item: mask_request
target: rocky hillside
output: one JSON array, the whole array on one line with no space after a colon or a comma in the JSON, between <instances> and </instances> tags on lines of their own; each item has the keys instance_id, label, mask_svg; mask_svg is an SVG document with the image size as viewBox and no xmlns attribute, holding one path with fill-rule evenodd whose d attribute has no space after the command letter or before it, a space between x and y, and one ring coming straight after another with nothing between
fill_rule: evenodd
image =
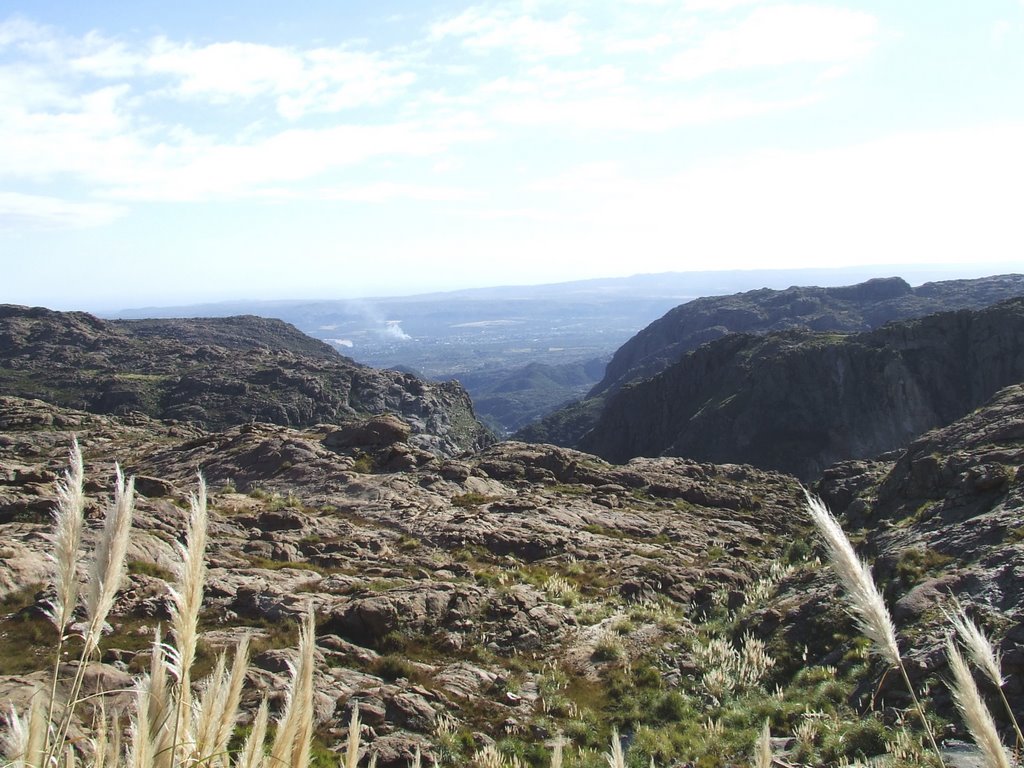
<instances>
[{"instance_id":1,"label":"rocky hillside","mask_svg":"<svg viewBox=\"0 0 1024 768\"><path fill-rule=\"evenodd\" d=\"M841 287L793 287L783 290L764 289L731 295L701 298L676 307L634 336L615 353L602 379L582 401L558 411L519 432L519 438L574 446L595 423L607 396L632 383L657 375L703 344L733 333L763 333L786 330L803 330L851 333L867 331L892 321L915 318L938 312L965 309L980 309L1009 298L1024 295L1024 275L1003 275L971 280L957 280L926 283L915 288L899 277L871 280L861 284Z\"/></svg>"},{"instance_id":2,"label":"rocky hillside","mask_svg":"<svg viewBox=\"0 0 1024 768\"><path fill-rule=\"evenodd\" d=\"M279 708L298 617L311 602L317 615L317 766L337 765L350 710L360 707L366 751L388 768L409 765L418 746L428 761L445 767L466 765L488 744L537 768L548 765L553 737L565 735L569 768L600 768L612 725L628 736L630 764L745 765L764 718L770 721L776 755L783 764L831 765L857 758L915 754L915 736L895 677L870 657L842 609L834 578L819 562L802 513L802 492L793 477L740 465L717 465L676 458L637 459L619 466L573 450L511 442L453 461L410 445L410 430L393 416L299 430L271 424L244 424L211 433L193 425L75 411L34 400L0 396L0 699L20 705L46 684L54 633L45 618L49 516L71 434L78 434L87 459L88 545L97 534L116 458L138 477L139 503L124 585L99 660L87 670L88 690L102 689L113 707L145 664L154 627L167 619L169 570L198 467L210 481L212 518L202 660L251 632L254 666L246 681L245 706L250 713L265 692ZM893 605L918 683L945 740L962 734L942 682L940 602L958 594L1002 646L1010 700L1020 711L1024 638L1023 537L1024 386L1017 385L950 427L927 434L890 462L851 462L829 469L818 489L848 520Z\"/></svg>"},{"instance_id":3,"label":"rocky hillside","mask_svg":"<svg viewBox=\"0 0 1024 768\"><path fill-rule=\"evenodd\" d=\"M642 701L623 692L639 675L646 695L662 701L662 720L684 704L676 691L691 662L682 638L691 612L743 603L745 591L784 552L797 521L800 492L792 478L740 466L720 467L677 459L642 459L621 467L566 449L506 442L463 460L443 459L414 448L393 418L379 417L351 427L296 430L270 424L240 425L221 432L153 421L142 415L120 418L64 409L38 401L6 397L0 399L0 639L7 650L0 658L0 699L22 703L41 679L53 632L41 617L48 567L46 552L55 481L65 462L71 434L79 435L87 461L90 519L106 501L115 458L136 474L140 496L126 581L96 675L118 689L146 662L140 654L157 623L166 621L172 549L184 524L183 498L194 489L197 466L211 484L212 521L206 608L206 653L256 632L250 706L267 690L280 706L287 647L295 642L296 619L311 601L317 614L317 718L324 747L339 748L350 709L358 704L380 765L405 766L419 744L436 760L445 748L465 757L489 742L514 738L544 754L543 740L560 729L572 728L581 747L602 748L611 724L629 722Z\"/></svg>"},{"instance_id":4,"label":"rocky hillside","mask_svg":"<svg viewBox=\"0 0 1024 768\"><path fill-rule=\"evenodd\" d=\"M455 378L470 392L477 414L497 435L507 435L549 413L568 402L582 397L602 375L606 361L600 357L588 360L553 365L536 362L515 369L499 368L460 374Z\"/></svg>"},{"instance_id":5,"label":"rocky hillside","mask_svg":"<svg viewBox=\"0 0 1024 768\"><path fill-rule=\"evenodd\" d=\"M595 427L581 441L580 448L617 462L636 456L677 455L705 461L738 461L792 473L811 480L831 463L852 458L866 458L899 448L923 431L950 422L986 402L999 388L1024 380L1024 299L1014 299L984 310L943 313L858 334L820 333L792 331L763 335L735 334L701 347L655 377L623 389L609 397Z\"/></svg>"},{"instance_id":6,"label":"rocky hillside","mask_svg":"<svg viewBox=\"0 0 1024 768\"><path fill-rule=\"evenodd\" d=\"M943 616L955 596L990 637L1002 655L1005 688L1019 719L1024 701L1024 549L1024 385L1015 385L998 392L991 401L954 423L923 435L890 460L846 462L828 469L816 489L837 513L844 514L844 523L873 567L874 578L883 588L908 656L908 671L919 690L931 689L936 708L949 707L949 696L941 681L946 668L942 642L948 629ZM848 618L837 607L837 587L827 574L804 572L784 581L773 604L752 616L750 628L771 646L803 647L808 663L837 665L840 671L865 662L865 656L854 652L861 643ZM865 698L880 697L877 706L902 705L907 697L895 675L882 676L882 664L874 661L874 674L866 677L855 695ZM1006 715L998 706L992 709L1002 728L1008 727ZM880 692L871 687L882 679Z\"/></svg>"},{"instance_id":7,"label":"rocky hillside","mask_svg":"<svg viewBox=\"0 0 1024 768\"><path fill-rule=\"evenodd\" d=\"M367 414L398 413L410 424L420 446L449 456L486 445L491 437L475 418L469 397L457 383L428 383L411 375L367 368L337 354L329 345L310 338L282 321L247 316L216 319L105 321L84 313L67 313L0 305L0 394L41 398L60 405L106 414L142 413L155 418L181 420L213 430L255 421L298 427L344 422Z\"/></svg>"}]
</instances>

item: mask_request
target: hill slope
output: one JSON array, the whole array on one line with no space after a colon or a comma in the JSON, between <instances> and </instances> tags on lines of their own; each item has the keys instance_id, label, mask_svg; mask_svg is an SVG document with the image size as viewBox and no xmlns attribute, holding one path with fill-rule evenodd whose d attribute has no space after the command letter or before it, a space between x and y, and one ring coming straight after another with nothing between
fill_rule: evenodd
<instances>
[{"instance_id":1,"label":"hill slope","mask_svg":"<svg viewBox=\"0 0 1024 768\"><path fill-rule=\"evenodd\" d=\"M42 399L61 405L110 415L140 412L156 418L186 421L211 429L255 421L300 427L324 422L339 423L362 415L394 412L408 421L423 447L451 455L486 445L490 438L485 428L475 419L469 397L458 383L428 383L408 374L367 368L337 354L329 345L306 336L287 323L252 316L185 320L105 321L84 313L63 313L7 305L0 308L0 393Z\"/></svg>"},{"instance_id":2,"label":"hill slope","mask_svg":"<svg viewBox=\"0 0 1024 768\"><path fill-rule=\"evenodd\" d=\"M871 332L847 335L790 331L763 335L735 334L701 347L653 378L619 390L608 398L595 426L581 441L581 448L617 462L635 456L675 455L716 462L736 461L789 472L806 479L815 478L829 463L852 458L863 458L899 448L925 430L951 422L981 404L1002 387L1024 380L1024 298L1014 299L980 311L963 310L890 325Z\"/></svg>"},{"instance_id":3,"label":"hill slope","mask_svg":"<svg viewBox=\"0 0 1024 768\"><path fill-rule=\"evenodd\" d=\"M607 396L625 386L660 373L700 345L734 333L759 333L796 329L818 331L859 332L877 328L887 322L958 309L979 309L1012 297L1024 295L1024 275L1003 275L972 280L955 280L927 283L914 288L900 278L875 279L856 285L836 287L793 287L783 290L764 289L731 295L701 298L676 307L635 335L615 353L602 379L581 403L573 404L520 431L518 438L574 446L595 423Z\"/></svg>"}]
</instances>

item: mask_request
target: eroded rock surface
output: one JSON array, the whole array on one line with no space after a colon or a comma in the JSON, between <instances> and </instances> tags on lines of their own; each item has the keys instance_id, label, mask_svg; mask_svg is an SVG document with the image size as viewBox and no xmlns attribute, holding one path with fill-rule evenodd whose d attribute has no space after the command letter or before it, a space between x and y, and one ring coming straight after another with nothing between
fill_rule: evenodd
<instances>
[{"instance_id":1,"label":"eroded rock surface","mask_svg":"<svg viewBox=\"0 0 1024 768\"><path fill-rule=\"evenodd\" d=\"M677 628L664 619L706 609L724 589L742 602L743 591L787 545L798 518L800 491L793 478L738 465L717 466L678 459L641 459L619 467L575 450L506 442L457 460L442 459L413 445L416 435L390 419L373 418L351 429L325 424L298 430L271 424L244 424L218 432L136 416L123 418L66 409L38 401L0 398L0 538L0 596L7 608L0 620L0 641L25 647L25 656L11 654L0 680L6 691L44 663L50 630L44 619L47 539L56 480L63 470L72 433L77 435L87 460L89 528L85 545L95 540L116 460L145 481L138 502L127 576L104 645L103 661L115 671L136 670L148 636L167 619L173 547L185 528L186 500L202 472L210 488L211 521L204 623L208 648L232 647L245 631L255 633L248 707L265 691L279 704L298 618L311 604L316 612L318 641L317 712L322 731L342 741L349 710L359 705L368 741L381 764L398 765L420 744L428 748L442 715L474 733L480 744L533 722L540 704L539 681L554 664L595 685L604 662L596 649L613 636L627 606L653 606L619 642L627 658L646 658L654 648L675 648ZM665 674L676 673L668 655Z\"/></svg>"},{"instance_id":2,"label":"eroded rock surface","mask_svg":"<svg viewBox=\"0 0 1024 768\"><path fill-rule=\"evenodd\" d=\"M3 305L0 309L0 394L39 398L71 408L109 414L141 413L155 418L173 419L214 430L258 421L302 428L320 423L339 424L394 412L415 436L417 447L441 455L452 456L487 445L493 439L475 417L469 397L457 382L431 383L405 373L372 369L337 354L329 345L311 338L283 321L248 316L181 320L107 321L82 313Z\"/></svg>"}]
</instances>

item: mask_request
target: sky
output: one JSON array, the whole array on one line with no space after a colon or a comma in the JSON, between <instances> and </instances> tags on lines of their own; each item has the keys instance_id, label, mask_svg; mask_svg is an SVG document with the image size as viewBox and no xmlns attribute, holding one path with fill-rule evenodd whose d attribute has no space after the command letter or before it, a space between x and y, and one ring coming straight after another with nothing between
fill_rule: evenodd
<instances>
[{"instance_id":1,"label":"sky","mask_svg":"<svg viewBox=\"0 0 1024 768\"><path fill-rule=\"evenodd\" d=\"M231 299L344 298L675 271L923 263L1001 263L1024 270L1024 0L831 0L500 0L480 3L319 0L291 3L180 0L173 2L0 2L0 302L93 310Z\"/></svg>"}]
</instances>

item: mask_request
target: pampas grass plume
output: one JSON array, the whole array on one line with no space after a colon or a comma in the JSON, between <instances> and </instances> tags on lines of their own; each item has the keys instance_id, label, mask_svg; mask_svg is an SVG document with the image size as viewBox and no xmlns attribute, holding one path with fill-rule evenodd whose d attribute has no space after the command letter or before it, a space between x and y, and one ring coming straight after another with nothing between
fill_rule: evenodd
<instances>
[{"instance_id":1,"label":"pampas grass plume","mask_svg":"<svg viewBox=\"0 0 1024 768\"><path fill-rule=\"evenodd\" d=\"M208 520L206 487L204 479L200 475L198 492L189 496L190 514L184 545L177 544L178 560L174 568L177 583L169 590L172 598L171 628L178 654L178 675L182 690L181 711L186 712L190 706L189 688L191 667L194 661L198 642L198 623L204 594L206 571L205 560Z\"/></svg>"},{"instance_id":2,"label":"pampas grass plume","mask_svg":"<svg viewBox=\"0 0 1024 768\"><path fill-rule=\"evenodd\" d=\"M1001 672L1002 664L1001 656L980 627L968 617L962 605L954 598L954 611L944 611L947 618L952 625L974 664L996 687L1015 731L1018 747L1024 746L1024 737L1016 717L1002 687L1006 681Z\"/></svg>"},{"instance_id":3,"label":"pampas grass plume","mask_svg":"<svg viewBox=\"0 0 1024 768\"><path fill-rule=\"evenodd\" d=\"M771 745L771 734L769 721L766 719L755 746L754 761L754 768L771 768L773 757Z\"/></svg>"},{"instance_id":4,"label":"pampas grass plume","mask_svg":"<svg viewBox=\"0 0 1024 768\"><path fill-rule=\"evenodd\" d=\"M874 582L868 565L858 557L838 522L820 499L812 496L806 492L808 511L827 549L829 560L845 591L849 609L861 632L872 641L874 651L894 667L901 666L900 654L897 643L895 629L888 610Z\"/></svg>"},{"instance_id":5,"label":"pampas grass plume","mask_svg":"<svg viewBox=\"0 0 1024 768\"><path fill-rule=\"evenodd\" d=\"M561 733L556 739L553 746L550 764L550 768L562 768L563 764L564 739Z\"/></svg>"},{"instance_id":6,"label":"pampas grass plume","mask_svg":"<svg viewBox=\"0 0 1024 768\"><path fill-rule=\"evenodd\" d=\"M134 512L134 477L126 481L119 465L116 469L115 494L113 504L108 508L103 529L99 538L90 571L86 604L88 623L85 640L86 654L91 654L97 647L107 615L112 607L123 576L131 525Z\"/></svg>"},{"instance_id":7,"label":"pampas grass plume","mask_svg":"<svg viewBox=\"0 0 1024 768\"><path fill-rule=\"evenodd\" d=\"M347 741L346 749L344 759L344 768L356 768L359 760L359 753L361 736L360 735L360 721L358 704L354 704L352 708L352 712L348 728Z\"/></svg>"},{"instance_id":8,"label":"pampas grass plume","mask_svg":"<svg viewBox=\"0 0 1024 768\"><path fill-rule=\"evenodd\" d=\"M953 675L951 690L954 700L966 723L971 734L984 756L987 768L1010 768L1011 763L1004 747L999 738L993 718L983 701L969 669L952 638L948 637L946 643L946 650L950 669Z\"/></svg>"},{"instance_id":9,"label":"pampas grass plume","mask_svg":"<svg viewBox=\"0 0 1024 768\"><path fill-rule=\"evenodd\" d=\"M982 630L967 616L963 607L958 601L954 600L954 610L945 612L946 617L953 627L973 662L997 687L1001 688L1006 681L1001 672L1001 657Z\"/></svg>"},{"instance_id":10,"label":"pampas grass plume","mask_svg":"<svg viewBox=\"0 0 1024 768\"><path fill-rule=\"evenodd\" d=\"M55 595L48 616L61 635L70 620L78 600L79 588L77 565L84 521L84 509L85 503L83 487L84 475L83 458L77 439L73 439L69 455L69 466L64 479L57 486L57 505L54 515L54 532L52 536L53 551L49 555L54 567L54 579Z\"/></svg>"},{"instance_id":11,"label":"pampas grass plume","mask_svg":"<svg viewBox=\"0 0 1024 768\"><path fill-rule=\"evenodd\" d=\"M271 764L277 768L304 768L308 766L313 725L313 676L315 641L315 628L312 606L310 606L300 628L298 659L293 666L292 680L286 699L285 709L279 721L270 757Z\"/></svg>"},{"instance_id":12,"label":"pampas grass plume","mask_svg":"<svg viewBox=\"0 0 1024 768\"><path fill-rule=\"evenodd\" d=\"M891 616L873 579L868 565L858 557L840 525L822 501L804 490L810 515L826 547L829 561L844 589L850 613L861 631L872 643L874 652L899 671L926 733L930 746L940 765L945 764L929 723L902 661Z\"/></svg>"},{"instance_id":13,"label":"pampas grass plume","mask_svg":"<svg viewBox=\"0 0 1024 768\"><path fill-rule=\"evenodd\" d=\"M610 768L625 768L625 757L620 737L617 728L613 728L611 738L610 751L604 755L609 767Z\"/></svg>"}]
</instances>

